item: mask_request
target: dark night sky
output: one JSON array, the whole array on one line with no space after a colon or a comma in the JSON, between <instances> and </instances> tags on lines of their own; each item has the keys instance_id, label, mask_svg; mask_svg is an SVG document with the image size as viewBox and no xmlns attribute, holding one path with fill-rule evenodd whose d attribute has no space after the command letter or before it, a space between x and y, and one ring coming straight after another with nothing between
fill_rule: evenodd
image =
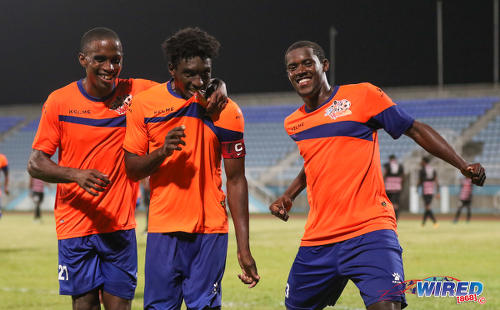
<instances>
[{"instance_id":1,"label":"dark night sky","mask_svg":"<svg viewBox=\"0 0 500 310\"><path fill-rule=\"evenodd\" d=\"M286 91L292 90L286 78L283 62L283 51L294 41L305 39L319 42L329 54L328 30L331 24L337 28L335 72L336 82L341 84L355 82L368 81L381 86L430 85L436 84L436 0L401 0L259 1L204 1L184 0L180 1L154 0L146 1L89 0L85 1L51 0L19 0L0 2L0 22L2 85L0 105L44 101L51 91L82 77L83 71L76 60L80 37L88 29L98 26L110 27L119 33L124 46L125 61L121 77L139 77L162 81L168 78L160 46L162 40L184 26L198 26L218 38L222 45L221 54L214 62L215 75L225 80L231 93ZM492 45L492 0L476 1L444 0L444 29L445 83L472 83L492 81L493 50Z\"/></svg>"}]
</instances>

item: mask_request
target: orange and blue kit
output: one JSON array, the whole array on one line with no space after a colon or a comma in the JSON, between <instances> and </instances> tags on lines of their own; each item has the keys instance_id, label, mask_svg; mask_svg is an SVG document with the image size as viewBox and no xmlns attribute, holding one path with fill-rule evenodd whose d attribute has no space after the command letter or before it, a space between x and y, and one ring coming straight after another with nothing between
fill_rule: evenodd
<instances>
[{"instance_id":1,"label":"orange and blue kit","mask_svg":"<svg viewBox=\"0 0 500 310\"><path fill-rule=\"evenodd\" d=\"M244 120L240 108L230 98L224 110L218 114L207 116L202 99L196 96L186 100L173 91L171 80L169 82L155 86L135 97L127 114L127 130L123 148L129 152L141 156L151 152L163 146L167 133L174 128L182 125L186 127L184 140L186 144L181 151L176 151L163 162L155 173L150 176L151 194L148 230L152 233L184 232L189 233L228 233L228 224L225 203L225 195L222 189L221 158L239 158L245 155L243 136L244 130Z\"/></svg>"},{"instance_id":2,"label":"orange and blue kit","mask_svg":"<svg viewBox=\"0 0 500 310\"><path fill-rule=\"evenodd\" d=\"M81 80L70 84L51 93L43 106L41 120L33 144L33 149L41 151L51 156L59 149L58 166L82 169L95 169L108 176L111 182L106 189L97 196L92 196L76 183L59 183L57 189L55 211L56 228L58 239L66 239L100 233L107 233L135 228L135 220L134 216L138 185L126 176L124 164L124 154L122 146L125 134L126 119L125 113L133 96L158 83L147 80L135 79L117 79L114 91L105 98L94 98L85 91Z\"/></svg>"},{"instance_id":3,"label":"orange and blue kit","mask_svg":"<svg viewBox=\"0 0 500 310\"><path fill-rule=\"evenodd\" d=\"M402 110L380 89L368 83L335 86L331 97L314 111L309 111L305 105L301 107L285 119L284 125L288 134L297 144L304 161L304 165L307 182L307 192L310 209L301 246L315 246L339 242L377 230L389 229L396 230L396 222L393 208L386 194L381 168L377 130L382 128L396 139L412 126L414 120Z\"/></svg>"}]
</instances>

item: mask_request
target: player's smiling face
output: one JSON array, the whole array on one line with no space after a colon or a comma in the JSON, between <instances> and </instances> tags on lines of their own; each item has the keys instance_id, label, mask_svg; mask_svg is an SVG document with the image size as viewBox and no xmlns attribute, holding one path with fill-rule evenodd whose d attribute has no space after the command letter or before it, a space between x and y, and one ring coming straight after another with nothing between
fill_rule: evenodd
<instances>
[{"instance_id":1,"label":"player's smiling face","mask_svg":"<svg viewBox=\"0 0 500 310\"><path fill-rule=\"evenodd\" d=\"M91 96L102 97L109 95L113 90L116 81L121 71L122 67L123 55L121 41L111 38L108 39L100 39L89 42L86 46L83 52L79 54L79 58L80 64L86 69L86 77L83 84L86 90Z\"/></svg>"},{"instance_id":2,"label":"player's smiling face","mask_svg":"<svg viewBox=\"0 0 500 310\"><path fill-rule=\"evenodd\" d=\"M325 73L328 69L328 64L327 60L322 63L314 53L312 48L308 47L302 47L290 51L286 56L286 68L289 80L296 91L301 97L310 96L319 92L324 82L326 82L326 77Z\"/></svg>"},{"instance_id":3,"label":"player's smiling face","mask_svg":"<svg viewBox=\"0 0 500 310\"><path fill-rule=\"evenodd\" d=\"M169 71L174 80L174 91L184 98L187 99L193 96L197 91L204 95L211 78L211 59L209 58L203 59L198 56L190 58L181 59L175 68L171 63L169 66Z\"/></svg>"}]
</instances>

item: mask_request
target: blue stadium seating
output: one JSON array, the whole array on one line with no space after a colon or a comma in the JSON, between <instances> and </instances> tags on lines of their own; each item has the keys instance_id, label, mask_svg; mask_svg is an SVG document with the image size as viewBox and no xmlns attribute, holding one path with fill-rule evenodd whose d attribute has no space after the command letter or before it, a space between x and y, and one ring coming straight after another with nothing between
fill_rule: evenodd
<instances>
[{"instance_id":1,"label":"blue stadium seating","mask_svg":"<svg viewBox=\"0 0 500 310\"><path fill-rule=\"evenodd\" d=\"M488 172L488 177L496 178L500 178L500 116L497 116L494 120L489 123L487 127L480 131L477 135L473 137L472 141L480 141L484 142L483 150L482 154L476 156L475 161L481 162L484 165Z\"/></svg>"},{"instance_id":2,"label":"blue stadium seating","mask_svg":"<svg viewBox=\"0 0 500 310\"><path fill-rule=\"evenodd\" d=\"M9 161L9 169L21 171L26 170L27 163L32 149L32 143L38 126L39 118L28 123L19 130L8 136L0 143L0 152L6 155ZM57 162L57 153L51 158ZM24 121L24 116L20 118Z\"/></svg>"},{"instance_id":3,"label":"blue stadium seating","mask_svg":"<svg viewBox=\"0 0 500 310\"><path fill-rule=\"evenodd\" d=\"M25 118L21 116L1 116L0 119L0 133L2 133L6 132L12 128L17 125L21 122L24 121Z\"/></svg>"},{"instance_id":4,"label":"blue stadium seating","mask_svg":"<svg viewBox=\"0 0 500 310\"><path fill-rule=\"evenodd\" d=\"M296 145L287 135L283 127L283 119L298 108L296 105L281 105L279 106L254 106L242 108L246 123L245 140L247 147L247 157L246 162L248 168L267 167L274 165L282 159L290 152L296 150ZM488 110L500 99L492 96L482 98L457 98L435 99L403 100L397 102L404 110L418 120L430 125L447 138L451 139L458 136ZM409 154L418 147L410 138L403 136L395 141L384 131L379 129L379 140L381 156L381 161L385 162L390 154L394 154L399 158L403 158ZM293 166L290 173L284 173L281 178L294 177L302 165L302 161L297 161ZM500 129L491 129L499 133Z\"/></svg>"},{"instance_id":5,"label":"blue stadium seating","mask_svg":"<svg viewBox=\"0 0 500 310\"><path fill-rule=\"evenodd\" d=\"M36 131L38 127L40 119L35 119L27 124L21 128L21 131Z\"/></svg>"},{"instance_id":6,"label":"blue stadium seating","mask_svg":"<svg viewBox=\"0 0 500 310\"><path fill-rule=\"evenodd\" d=\"M9 168L13 170L26 170L26 166L31 152L31 146L35 135L35 131L17 131L17 132L9 136L4 140L0 144L0 152L6 155L9 161Z\"/></svg>"},{"instance_id":7,"label":"blue stadium seating","mask_svg":"<svg viewBox=\"0 0 500 310\"><path fill-rule=\"evenodd\" d=\"M247 151L246 166L256 171L263 171L278 163L290 153L297 150L296 144L289 138L283 127L283 120L299 107L295 105L278 105L276 106L247 106L242 108L245 119L245 139ZM411 115L417 119L430 125L446 136L454 137L459 135L497 102L499 99L495 97L485 97L481 98L459 98L412 100L402 100L397 103ZM0 143L0 151L7 155L14 169L25 169L34 136L39 120L32 121ZM479 157L483 162L500 164L500 157L496 156L500 151L500 116L473 139L479 141L485 141L484 153ZM397 140L392 139L385 131L379 129L379 140L381 155L381 161L385 162L390 154L394 154L402 159L418 147L406 135ZM15 125L24 120L24 117L0 117L0 132ZM293 178L303 164L301 158L292 165L290 172L285 172L279 178Z\"/></svg>"}]
</instances>

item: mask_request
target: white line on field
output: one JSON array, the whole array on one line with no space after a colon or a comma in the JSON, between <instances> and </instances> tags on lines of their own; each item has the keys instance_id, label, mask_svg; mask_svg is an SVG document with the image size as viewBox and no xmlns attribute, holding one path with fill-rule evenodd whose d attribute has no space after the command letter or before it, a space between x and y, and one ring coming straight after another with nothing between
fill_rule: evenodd
<instances>
[{"instance_id":1,"label":"white line on field","mask_svg":"<svg viewBox=\"0 0 500 310\"><path fill-rule=\"evenodd\" d=\"M47 294L52 294L56 295L60 293L59 292L55 290L40 290L25 288L15 288L5 287L1 287L0 290L7 292L27 293Z\"/></svg>"}]
</instances>

